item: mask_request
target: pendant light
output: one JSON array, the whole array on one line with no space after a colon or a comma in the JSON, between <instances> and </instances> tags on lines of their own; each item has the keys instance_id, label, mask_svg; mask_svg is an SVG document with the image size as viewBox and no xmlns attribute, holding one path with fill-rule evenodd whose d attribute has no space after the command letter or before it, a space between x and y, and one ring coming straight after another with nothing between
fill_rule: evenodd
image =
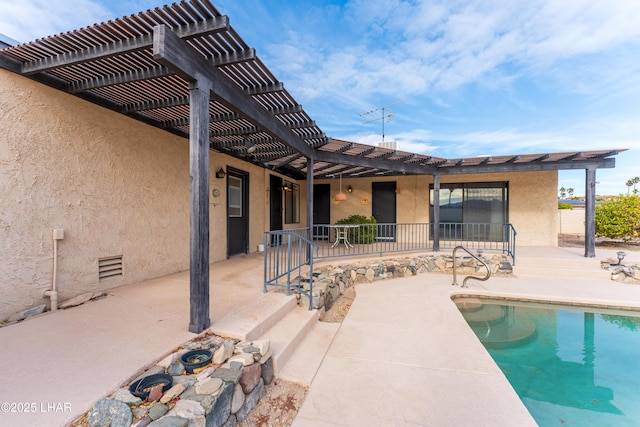
<instances>
[{"instance_id":1,"label":"pendant light","mask_svg":"<svg viewBox=\"0 0 640 427\"><path fill-rule=\"evenodd\" d=\"M340 175L340 192L336 194L336 195L334 199L336 201L344 201L348 198L346 196L342 191L342 182L341 173Z\"/></svg>"}]
</instances>

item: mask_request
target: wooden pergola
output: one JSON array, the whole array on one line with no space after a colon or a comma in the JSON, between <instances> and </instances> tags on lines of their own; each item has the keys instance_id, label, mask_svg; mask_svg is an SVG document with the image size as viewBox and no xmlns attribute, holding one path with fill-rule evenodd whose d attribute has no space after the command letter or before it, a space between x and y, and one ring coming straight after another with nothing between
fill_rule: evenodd
<instances>
[{"instance_id":1,"label":"wooden pergola","mask_svg":"<svg viewBox=\"0 0 640 427\"><path fill-rule=\"evenodd\" d=\"M585 257L595 257L595 200L596 168L614 168L616 156L622 149L581 152L548 153L448 159L372 146L328 138L229 24L229 19L219 13L209 0L189 0L15 46L0 43L0 67L189 139L191 187L190 192L190 281L191 312L189 330L198 333L209 327L209 152L221 152L296 179L307 180L307 225L313 226L313 180L339 174L355 177L409 175L432 175L434 179L434 206L439 206L440 177L445 175L575 169L586 170L586 194ZM435 225L434 250L438 250L439 210L435 209L432 221Z\"/></svg>"}]
</instances>

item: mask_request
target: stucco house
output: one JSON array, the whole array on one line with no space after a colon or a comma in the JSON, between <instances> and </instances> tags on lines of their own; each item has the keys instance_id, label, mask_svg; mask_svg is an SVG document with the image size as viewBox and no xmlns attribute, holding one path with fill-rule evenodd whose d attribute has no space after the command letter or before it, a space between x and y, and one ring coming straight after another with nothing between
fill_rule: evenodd
<instances>
[{"instance_id":1,"label":"stucco house","mask_svg":"<svg viewBox=\"0 0 640 427\"><path fill-rule=\"evenodd\" d=\"M266 231L309 227L315 224L331 224L352 214L375 215L379 222L432 224L436 231L445 223L502 223L514 226L521 246L556 246L558 230L557 203L558 169L584 169L586 173L586 256L594 256L593 225L595 170L614 167L617 150L509 155L446 159L328 138L209 1L193 0L15 46L0 43L0 203L0 321L23 308L50 302L52 285L61 300L86 292L100 291L180 271L191 270L192 316L189 328L196 333L207 327L209 263L258 250ZM346 201L334 204L333 195L351 188ZM435 231L433 247L438 250L439 237Z\"/></svg>"}]
</instances>

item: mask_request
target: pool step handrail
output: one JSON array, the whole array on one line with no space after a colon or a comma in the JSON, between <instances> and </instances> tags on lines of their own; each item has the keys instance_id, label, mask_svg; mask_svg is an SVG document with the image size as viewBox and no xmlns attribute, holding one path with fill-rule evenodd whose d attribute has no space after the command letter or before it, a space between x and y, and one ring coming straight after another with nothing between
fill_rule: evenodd
<instances>
[{"instance_id":1,"label":"pool step handrail","mask_svg":"<svg viewBox=\"0 0 640 427\"><path fill-rule=\"evenodd\" d=\"M469 250L462 246L456 246L453 250L453 286L458 286L457 281L456 266L456 253L458 249L462 250L478 261L483 264L487 271L486 277L481 277L473 276L469 275L464 278L461 287L468 287L466 283L469 280L487 281L491 276L491 270L487 263L483 260L469 251Z\"/></svg>"}]
</instances>

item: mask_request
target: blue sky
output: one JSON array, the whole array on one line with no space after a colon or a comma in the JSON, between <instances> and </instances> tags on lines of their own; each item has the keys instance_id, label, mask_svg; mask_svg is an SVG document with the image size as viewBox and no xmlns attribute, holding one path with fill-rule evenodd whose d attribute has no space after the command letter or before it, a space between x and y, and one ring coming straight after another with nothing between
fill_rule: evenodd
<instances>
[{"instance_id":1,"label":"blue sky","mask_svg":"<svg viewBox=\"0 0 640 427\"><path fill-rule=\"evenodd\" d=\"M394 113L384 124L385 141L397 141L401 150L447 157L461 157L625 148L631 149L616 156L617 168L597 170L597 194L627 194L626 181L640 174L640 1L634 0L465 0L353 0L349 1L269 0L213 0L213 4L230 19L231 24L328 136L376 145L382 138L382 110L364 116L360 114L386 106L385 114ZM119 1L115 0L0 0L0 33L21 42L82 27L166 4L160 0ZM560 172L559 186L575 188L574 195L584 195L584 170Z\"/></svg>"}]
</instances>

